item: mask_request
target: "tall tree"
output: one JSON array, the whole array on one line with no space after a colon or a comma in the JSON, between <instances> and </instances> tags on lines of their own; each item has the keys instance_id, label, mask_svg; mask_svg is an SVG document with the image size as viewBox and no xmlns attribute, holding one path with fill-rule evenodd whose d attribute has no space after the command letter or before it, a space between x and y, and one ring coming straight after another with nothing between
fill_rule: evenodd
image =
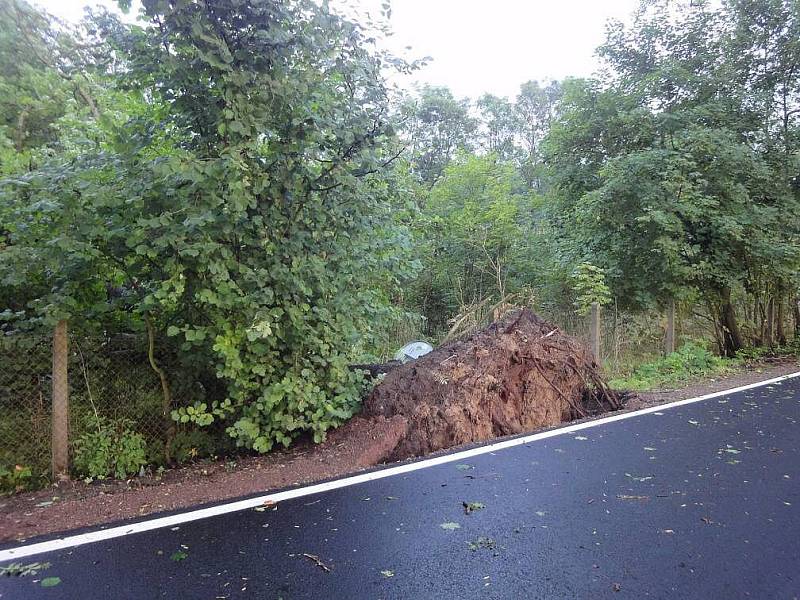
<instances>
[{"instance_id":1,"label":"tall tree","mask_svg":"<svg viewBox=\"0 0 800 600\"><path fill-rule=\"evenodd\" d=\"M466 99L456 99L447 87L424 86L418 96L407 99L401 107L401 130L409 148L412 168L420 180L431 186L438 180L447 165L458 151L472 149L478 123L470 114L470 102Z\"/></svg>"},{"instance_id":2,"label":"tall tree","mask_svg":"<svg viewBox=\"0 0 800 600\"><path fill-rule=\"evenodd\" d=\"M556 110L561 99L562 93L561 83L553 81L542 87L538 81L529 81L521 85L520 90L515 102L516 120L521 144L524 151L521 161L521 171L529 186L541 189L542 185L542 143L551 126L556 115Z\"/></svg>"},{"instance_id":3,"label":"tall tree","mask_svg":"<svg viewBox=\"0 0 800 600\"><path fill-rule=\"evenodd\" d=\"M677 12L669 1L644 1L631 27L612 24L606 44L599 50L609 66L608 78L601 83L569 82L557 125L547 142L565 228L575 240L573 247L602 260L617 294L635 305L656 304L694 289L700 292L717 322L721 350L731 356L744 344L736 314L734 295L742 290L754 293L782 282L797 268L797 218L787 227L778 227L780 216L798 215L797 198L777 169L763 124L770 121L774 104L765 104L747 66L762 60L764 49L739 42L738 52L731 52L737 18L728 8L718 9L703 2L688 4Z\"/></svg>"},{"instance_id":4,"label":"tall tree","mask_svg":"<svg viewBox=\"0 0 800 600\"><path fill-rule=\"evenodd\" d=\"M477 106L480 114L482 147L485 151L493 154L501 160L511 162L518 158L517 140L519 125L513 104L506 99L490 94L485 94L478 99Z\"/></svg>"}]
</instances>

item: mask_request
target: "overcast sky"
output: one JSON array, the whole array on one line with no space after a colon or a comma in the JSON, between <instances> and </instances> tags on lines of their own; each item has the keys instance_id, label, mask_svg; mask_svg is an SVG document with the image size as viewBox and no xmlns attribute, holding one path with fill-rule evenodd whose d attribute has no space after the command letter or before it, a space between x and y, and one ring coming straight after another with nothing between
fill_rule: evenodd
<instances>
[{"instance_id":1,"label":"overcast sky","mask_svg":"<svg viewBox=\"0 0 800 600\"><path fill-rule=\"evenodd\" d=\"M456 94L475 98L485 91L504 96L515 96L521 82L534 79L543 81L571 76L589 76L599 67L593 51L603 41L606 21L610 18L626 20L638 4L638 0L393 0L390 25L395 33L389 45L396 52L411 45L410 58L432 57L433 61L405 85L423 82L449 86ZM59 17L76 20L80 18L84 4L114 5L112 1L56 0L33 0L39 5ZM338 0L357 5L377 16L382 0Z\"/></svg>"}]
</instances>

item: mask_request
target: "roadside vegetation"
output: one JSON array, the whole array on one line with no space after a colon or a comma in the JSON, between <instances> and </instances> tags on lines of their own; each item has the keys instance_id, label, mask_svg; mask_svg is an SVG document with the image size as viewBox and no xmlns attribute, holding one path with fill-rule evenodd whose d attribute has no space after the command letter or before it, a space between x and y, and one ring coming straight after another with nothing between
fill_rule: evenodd
<instances>
[{"instance_id":1,"label":"roadside vegetation","mask_svg":"<svg viewBox=\"0 0 800 600\"><path fill-rule=\"evenodd\" d=\"M97 414L93 401L100 387L119 389L139 376L132 371L93 378L83 370L75 427L75 468L82 477L127 476L141 469L236 450L264 453L307 435L317 442L356 413L369 382L352 365L384 360L411 338L440 342L515 305L527 305L570 332L595 301L605 307L619 332L609 369L617 386L643 390L724 372L740 359L791 345L800 335L800 68L800 14L795 0L686 1L678 11L667 0L644 0L630 26L612 22L599 53L607 67L595 78L523 83L516 98L457 98L448 88L429 86L410 94L387 83L389 73L410 73L424 64L389 56L374 39L387 33L381 24L354 22L311 0L266 0L171 3L144 0L140 22L132 26L107 11L91 10L80 25L61 23L21 0L0 0L0 331L8 339L41 334L65 318L76 336L145 339L142 367L158 374L154 391L129 391L128 407L142 407L164 418L158 433L141 432L127 414ZM11 491L41 479L41 470L0 446L0 484ZM684 343L677 352L659 359L661 314L675 302ZM30 417L15 411L29 378L0 388L0 431ZM28 355L9 349L1 366L9 374L24 369Z\"/></svg>"},{"instance_id":2,"label":"roadside vegetation","mask_svg":"<svg viewBox=\"0 0 800 600\"><path fill-rule=\"evenodd\" d=\"M646 362L635 366L628 375L612 379L608 382L613 388L640 391L678 386L702 377L722 375L731 371L738 365L740 359L727 359L714 354L704 347L693 343L688 343L675 352L651 362Z\"/></svg>"},{"instance_id":3,"label":"roadside vegetation","mask_svg":"<svg viewBox=\"0 0 800 600\"><path fill-rule=\"evenodd\" d=\"M675 352L646 362L638 361L625 365L610 373L609 385L616 389L634 391L646 391L679 387L699 380L721 376L750 367L766 357L789 360L800 358L800 348L795 344L779 347L767 348L761 347L742 349L733 359L713 353L704 343L688 342Z\"/></svg>"}]
</instances>

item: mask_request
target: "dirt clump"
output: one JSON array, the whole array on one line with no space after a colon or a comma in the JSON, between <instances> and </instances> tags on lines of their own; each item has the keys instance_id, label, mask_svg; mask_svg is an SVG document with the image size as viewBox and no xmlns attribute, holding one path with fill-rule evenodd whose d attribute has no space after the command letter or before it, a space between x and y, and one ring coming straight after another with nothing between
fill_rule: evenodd
<instances>
[{"instance_id":1,"label":"dirt clump","mask_svg":"<svg viewBox=\"0 0 800 600\"><path fill-rule=\"evenodd\" d=\"M400 416L407 422L405 433L389 456L395 460L415 456L464 443L488 440L495 437L526 432L621 407L617 398L605 385L599 376L590 351L581 343L540 318L527 308L511 312L498 321L464 339L447 344L420 358L390 371L365 402L363 416L392 418Z\"/></svg>"}]
</instances>

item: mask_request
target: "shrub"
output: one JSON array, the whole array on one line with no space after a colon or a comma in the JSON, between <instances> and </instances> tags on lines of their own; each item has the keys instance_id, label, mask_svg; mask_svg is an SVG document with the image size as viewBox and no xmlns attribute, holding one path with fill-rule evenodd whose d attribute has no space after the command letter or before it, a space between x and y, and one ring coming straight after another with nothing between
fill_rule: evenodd
<instances>
[{"instance_id":1,"label":"shrub","mask_svg":"<svg viewBox=\"0 0 800 600\"><path fill-rule=\"evenodd\" d=\"M132 429L133 422L127 419L117 419L113 420L94 415L86 418L86 432L80 435L74 443L74 464L76 472L82 476L101 479L111 476L121 479L134 474L146 463L146 442L144 437Z\"/></svg>"},{"instance_id":2,"label":"shrub","mask_svg":"<svg viewBox=\"0 0 800 600\"><path fill-rule=\"evenodd\" d=\"M34 478L32 470L30 466L19 465L15 465L13 469L0 466L0 493L7 494L20 492L30 488L34 482Z\"/></svg>"},{"instance_id":3,"label":"shrub","mask_svg":"<svg viewBox=\"0 0 800 600\"><path fill-rule=\"evenodd\" d=\"M180 464L193 460L228 454L234 450L235 444L231 438L225 435L223 431L210 431L203 429L189 429L178 431L171 443L171 454L175 461Z\"/></svg>"},{"instance_id":4,"label":"shrub","mask_svg":"<svg viewBox=\"0 0 800 600\"><path fill-rule=\"evenodd\" d=\"M688 342L677 351L657 360L639 365L628 377L614 379L609 383L612 387L620 389L642 390L679 384L697 376L723 372L731 365L732 361L724 359L714 354L702 345L692 342Z\"/></svg>"}]
</instances>

